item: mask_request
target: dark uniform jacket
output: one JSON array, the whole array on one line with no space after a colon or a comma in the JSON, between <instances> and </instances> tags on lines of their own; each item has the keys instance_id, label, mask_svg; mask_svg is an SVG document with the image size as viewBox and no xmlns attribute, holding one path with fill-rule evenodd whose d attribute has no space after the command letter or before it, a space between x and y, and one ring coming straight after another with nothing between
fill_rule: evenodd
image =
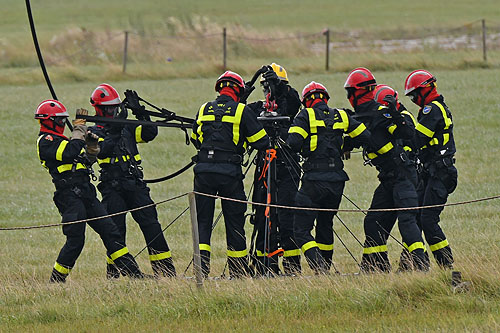
<instances>
[{"instance_id":1,"label":"dark uniform jacket","mask_svg":"<svg viewBox=\"0 0 500 333\"><path fill-rule=\"evenodd\" d=\"M453 123L451 113L445 103L443 96L439 96L432 102L421 109L418 114L418 123L416 127L416 136L418 147L420 150L419 158L424 165L439 162L449 163L456 151L453 133Z\"/></svg>"},{"instance_id":2,"label":"dark uniform jacket","mask_svg":"<svg viewBox=\"0 0 500 333\"><path fill-rule=\"evenodd\" d=\"M71 178L88 177L88 171L84 156L85 150L85 140L70 140L62 135L40 132L37 142L37 152L41 163L49 172L57 188L61 184L66 180L70 180Z\"/></svg>"},{"instance_id":3,"label":"dark uniform jacket","mask_svg":"<svg viewBox=\"0 0 500 333\"><path fill-rule=\"evenodd\" d=\"M138 178L142 178L143 174L140 167L138 167L141 163L141 157L138 151L137 143L149 142L157 136L158 130L157 126L128 125L122 128L113 128L106 126L95 125L88 129L98 135L100 151L97 157L97 161L101 169L101 175L100 180L103 181L132 176Z\"/></svg>"},{"instance_id":4,"label":"dark uniform jacket","mask_svg":"<svg viewBox=\"0 0 500 333\"><path fill-rule=\"evenodd\" d=\"M415 126L410 114L406 111L401 113L402 117L394 120L386 107L373 100L360 105L355 108L355 118L366 125L371 134L370 142L366 147L367 158L376 166L382 176L386 173L394 170L399 166L409 164L409 157L404 148L405 144L404 140L413 140L415 133Z\"/></svg>"},{"instance_id":5,"label":"dark uniform jacket","mask_svg":"<svg viewBox=\"0 0 500 333\"><path fill-rule=\"evenodd\" d=\"M197 163L194 169L195 174L207 172L217 173L237 177L242 176L241 164L245 150L248 144L259 150L267 149L269 145L269 139L265 131L262 126L257 120L254 113L244 104L235 102L231 97L224 95L219 95L215 101L206 103L201 106L197 114L192 133L191 140L199 151L195 159Z\"/></svg>"},{"instance_id":6,"label":"dark uniform jacket","mask_svg":"<svg viewBox=\"0 0 500 333\"><path fill-rule=\"evenodd\" d=\"M292 150L299 152L306 160L303 166L305 180L331 181L345 181L349 179L343 168L343 163L341 158L345 134L361 143L368 143L370 134L365 125L354 119L343 110L329 108L326 103L320 102L312 108L306 108L301 110L297 115L289 131L289 136L286 142L291 146Z\"/></svg>"}]
</instances>

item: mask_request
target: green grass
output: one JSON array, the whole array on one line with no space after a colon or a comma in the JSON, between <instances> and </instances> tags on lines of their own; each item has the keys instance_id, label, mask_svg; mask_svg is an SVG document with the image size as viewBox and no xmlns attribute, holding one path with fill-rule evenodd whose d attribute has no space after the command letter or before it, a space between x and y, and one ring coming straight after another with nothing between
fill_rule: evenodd
<instances>
[{"instance_id":1,"label":"green grass","mask_svg":"<svg viewBox=\"0 0 500 333\"><path fill-rule=\"evenodd\" d=\"M208 281L202 291L196 290L194 280L129 281L125 279L115 282L105 281L104 247L95 233L88 230L86 246L66 286L51 286L46 281L64 238L59 228L0 232L0 331L53 331L136 330L229 331L415 331L440 329L446 331L495 331L500 329L500 269L499 200L446 208L442 215L442 224L456 255L456 269L461 271L465 280L472 281L472 288L466 293L454 293L450 287L450 272L441 272L433 262L430 274L309 277L293 279L227 281ZM454 114L459 185L448 201L456 202L498 194L500 190L500 172L495 163L500 151L498 101L495 86L500 70L496 69L434 70L440 90ZM49 96L45 85L12 85L2 87L3 107L0 113L2 161L0 227L56 223L61 220L52 202L53 185L48 174L38 163L35 146L39 126L32 117L37 104ZM212 78L194 79L110 81L121 92L129 88L137 90L144 98L186 116L193 116L201 103L215 97ZM140 147L147 178L160 177L185 165L195 152L193 146L185 147L183 134L179 130L162 128L156 141ZM358 153L345 163L350 179L344 193L365 209L377 184L375 169L363 166ZM180 276L192 256L190 222L187 214L165 232ZM290 72L290 83L299 90L313 79L326 85L332 95L331 106L348 107L343 85L346 75ZM55 80L56 91L73 116L77 107L88 107L88 97L97 83L87 81L62 84ZM157 201L192 190L192 171L167 182L151 185L153 197ZM219 224L213 236L213 276L221 275L225 262L225 240L223 223ZM189 205L186 197L158 207L160 219L164 226ZM408 71L373 71L379 83L392 85L401 92L404 79ZM355 263L337 239L334 263L343 273L357 272ZM136 223L129 221L128 246L134 255L145 245ZM359 238L363 238L362 215L358 213L345 213L340 216ZM361 255L361 247L336 220L335 229L358 259ZM388 250L395 266L401 248L391 239ZM151 271L144 253L137 258L145 272ZM415 107L403 96L402 101L415 114ZM256 90L250 100L261 98ZM354 208L344 201L341 208ZM400 238L396 227L393 236ZM247 224L247 236L252 231ZM305 276L312 273L306 267Z\"/></svg>"}]
</instances>

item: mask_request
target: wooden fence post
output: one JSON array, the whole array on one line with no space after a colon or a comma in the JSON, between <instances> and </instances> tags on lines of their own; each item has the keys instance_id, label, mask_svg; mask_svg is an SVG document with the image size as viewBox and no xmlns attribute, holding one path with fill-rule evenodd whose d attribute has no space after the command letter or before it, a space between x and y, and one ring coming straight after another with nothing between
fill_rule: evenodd
<instances>
[{"instance_id":1,"label":"wooden fence post","mask_svg":"<svg viewBox=\"0 0 500 333\"><path fill-rule=\"evenodd\" d=\"M227 65L227 40L226 27L224 27L223 30L223 70L226 71Z\"/></svg>"},{"instance_id":2,"label":"wooden fence post","mask_svg":"<svg viewBox=\"0 0 500 333\"><path fill-rule=\"evenodd\" d=\"M193 263L194 271L196 282L197 287L202 287L203 283L203 278L201 266L201 256L199 246L199 237L197 216L195 195L192 191L189 195L189 200L191 223L192 230L193 250Z\"/></svg>"},{"instance_id":3,"label":"wooden fence post","mask_svg":"<svg viewBox=\"0 0 500 333\"><path fill-rule=\"evenodd\" d=\"M127 60L128 46L128 38L129 32L127 31L125 31L124 47L123 62L123 73L127 72L126 71Z\"/></svg>"},{"instance_id":4,"label":"wooden fence post","mask_svg":"<svg viewBox=\"0 0 500 333\"><path fill-rule=\"evenodd\" d=\"M329 54L330 34L330 30L328 27L324 32L323 34L326 36L326 63L325 68L327 72L329 69Z\"/></svg>"},{"instance_id":5,"label":"wooden fence post","mask_svg":"<svg viewBox=\"0 0 500 333\"><path fill-rule=\"evenodd\" d=\"M483 58L484 62L487 62L487 54L486 37L486 26L485 19L482 19L482 32L483 50Z\"/></svg>"}]
</instances>

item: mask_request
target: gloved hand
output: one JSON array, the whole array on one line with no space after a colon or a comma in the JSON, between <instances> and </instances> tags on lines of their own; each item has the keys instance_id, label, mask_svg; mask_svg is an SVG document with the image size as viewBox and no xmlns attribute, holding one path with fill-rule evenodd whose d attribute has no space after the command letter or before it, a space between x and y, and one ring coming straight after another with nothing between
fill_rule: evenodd
<instances>
[{"instance_id":1,"label":"gloved hand","mask_svg":"<svg viewBox=\"0 0 500 333\"><path fill-rule=\"evenodd\" d=\"M388 112L393 118L397 118L401 117L401 116L397 109L397 102L396 98L392 95L386 95L383 100L384 101L388 103L387 108L388 108Z\"/></svg>"},{"instance_id":2,"label":"gloved hand","mask_svg":"<svg viewBox=\"0 0 500 333\"><path fill-rule=\"evenodd\" d=\"M131 109L133 114L135 115L138 120L144 120L144 116L143 114L145 110L144 106L140 104L139 97L136 91L130 90L126 90L124 94L125 94L125 97L124 104L127 108Z\"/></svg>"},{"instance_id":3,"label":"gloved hand","mask_svg":"<svg viewBox=\"0 0 500 333\"><path fill-rule=\"evenodd\" d=\"M72 122L73 126L82 125L86 125L86 120L84 119L74 119ZM81 108L80 108L76 110L76 115L88 115L88 110Z\"/></svg>"},{"instance_id":4,"label":"gloved hand","mask_svg":"<svg viewBox=\"0 0 500 333\"><path fill-rule=\"evenodd\" d=\"M118 119L127 119L128 113L126 108L124 107L120 107L120 111L118 113L115 118Z\"/></svg>"},{"instance_id":5,"label":"gloved hand","mask_svg":"<svg viewBox=\"0 0 500 333\"><path fill-rule=\"evenodd\" d=\"M267 81L271 83L276 84L280 81L275 71L271 69L269 69L269 70L262 74L263 78Z\"/></svg>"},{"instance_id":6,"label":"gloved hand","mask_svg":"<svg viewBox=\"0 0 500 333\"><path fill-rule=\"evenodd\" d=\"M255 90L255 86L252 85L252 86L245 84L244 90L242 94L241 95L240 99L240 103L246 104L248 98L251 93Z\"/></svg>"},{"instance_id":7,"label":"gloved hand","mask_svg":"<svg viewBox=\"0 0 500 333\"><path fill-rule=\"evenodd\" d=\"M86 149L87 155L96 156L97 156L100 150L98 143L99 136L97 134L90 132L92 131L87 131L86 140L85 138L86 144Z\"/></svg>"}]
</instances>

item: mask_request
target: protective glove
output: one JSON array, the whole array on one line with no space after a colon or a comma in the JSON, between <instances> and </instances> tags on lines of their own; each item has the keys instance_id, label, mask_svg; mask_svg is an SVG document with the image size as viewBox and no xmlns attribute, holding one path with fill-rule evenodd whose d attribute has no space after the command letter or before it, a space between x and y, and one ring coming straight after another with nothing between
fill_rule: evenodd
<instances>
[{"instance_id":1,"label":"protective glove","mask_svg":"<svg viewBox=\"0 0 500 333\"><path fill-rule=\"evenodd\" d=\"M256 87L252 85L252 86L245 84L244 90L242 94L241 95L240 99L240 103L246 104L248 98L251 93L252 93L255 88Z\"/></svg>"},{"instance_id":2,"label":"protective glove","mask_svg":"<svg viewBox=\"0 0 500 333\"><path fill-rule=\"evenodd\" d=\"M392 95L386 95L383 100L384 101L388 103L387 107L388 109L388 113L394 118L401 118L401 114L400 113L397 109L397 102L396 98Z\"/></svg>"},{"instance_id":3,"label":"protective glove","mask_svg":"<svg viewBox=\"0 0 500 333\"><path fill-rule=\"evenodd\" d=\"M84 119L74 119L72 122L73 126L82 125L86 125L86 120ZM76 115L88 115L88 110L81 108L80 108L76 110Z\"/></svg>"},{"instance_id":4,"label":"protective glove","mask_svg":"<svg viewBox=\"0 0 500 333\"><path fill-rule=\"evenodd\" d=\"M276 84L280 81L275 71L271 69L269 69L269 70L262 74L263 78L267 81L271 83Z\"/></svg>"},{"instance_id":5,"label":"protective glove","mask_svg":"<svg viewBox=\"0 0 500 333\"><path fill-rule=\"evenodd\" d=\"M124 103L126 107L132 110L132 114L139 120L144 120L144 115L145 107L140 104L139 97L136 91L130 90L126 90L124 94L125 94L126 99L125 97Z\"/></svg>"},{"instance_id":6,"label":"protective glove","mask_svg":"<svg viewBox=\"0 0 500 333\"><path fill-rule=\"evenodd\" d=\"M127 119L128 113L126 107L120 107L120 111L118 113L115 118L118 119Z\"/></svg>"},{"instance_id":7,"label":"protective glove","mask_svg":"<svg viewBox=\"0 0 500 333\"><path fill-rule=\"evenodd\" d=\"M87 155L92 156L97 156L100 150L98 143L99 136L97 134L90 132L92 131L87 131L86 140L85 138L86 144L86 149Z\"/></svg>"}]
</instances>

